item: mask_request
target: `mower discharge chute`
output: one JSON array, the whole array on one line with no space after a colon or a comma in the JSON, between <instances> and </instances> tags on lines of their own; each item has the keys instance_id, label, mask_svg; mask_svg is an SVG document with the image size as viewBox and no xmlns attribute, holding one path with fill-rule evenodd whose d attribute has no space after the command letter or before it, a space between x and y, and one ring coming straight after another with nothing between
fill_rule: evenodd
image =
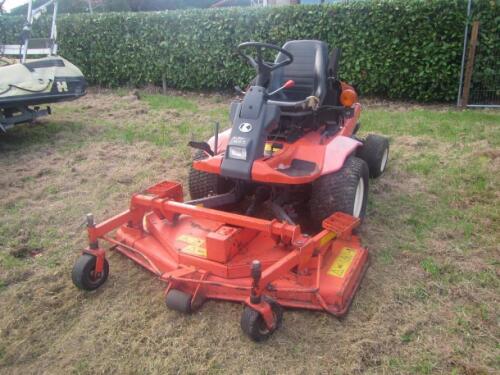
<instances>
[{"instance_id":1,"label":"mower discharge chute","mask_svg":"<svg viewBox=\"0 0 500 375\"><path fill-rule=\"evenodd\" d=\"M89 245L73 267L73 281L80 289L93 290L102 285L108 276L109 266L99 240L106 240L117 250L167 282L166 303L168 307L187 313L199 308L206 299L216 299L243 302L245 306L241 318L241 327L248 336L257 341L265 339L282 324L282 307L322 310L338 316L345 314L360 283L367 265L368 253L353 232L365 214L369 176L378 177L386 168L389 148L387 139L373 135L363 140L355 137L361 109L354 89L338 79L338 49L328 56L326 43L312 40L288 41L282 48L264 43L250 42L239 45L239 51L257 71L257 76L246 92L238 89L243 98L231 103L232 128L219 134L218 130L209 142L191 142L191 146L198 149L189 177L189 190L192 200L184 203L182 185L171 181L163 181L133 196L128 210L97 225L92 216L88 216ZM278 54L274 63L264 61L265 50L276 50ZM248 54L249 49L256 49L256 57Z\"/></svg>"}]
</instances>

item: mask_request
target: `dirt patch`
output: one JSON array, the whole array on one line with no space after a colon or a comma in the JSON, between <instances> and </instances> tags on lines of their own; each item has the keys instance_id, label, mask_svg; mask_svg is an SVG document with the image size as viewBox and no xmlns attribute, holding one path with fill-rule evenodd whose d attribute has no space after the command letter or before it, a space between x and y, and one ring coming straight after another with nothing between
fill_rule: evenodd
<instances>
[{"instance_id":1,"label":"dirt patch","mask_svg":"<svg viewBox=\"0 0 500 375\"><path fill-rule=\"evenodd\" d=\"M139 100L138 96L131 92L124 96L117 96L112 94L88 95L79 100L83 111L90 112L97 118L114 121L132 120L138 115L143 115L148 113L149 108L145 103Z\"/></svg>"},{"instance_id":2,"label":"dirt patch","mask_svg":"<svg viewBox=\"0 0 500 375\"><path fill-rule=\"evenodd\" d=\"M9 254L16 258L23 259L30 257L34 257L39 256L45 251L45 249L37 247L33 248L28 246L22 246L17 248L10 251L9 250Z\"/></svg>"},{"instance_id":3,"label":"dirt patch","mask_svg":"<svg viewBox=\"0 0 500 375\"><path fill-rule=\"evenodd\" d=\"M487 149L489 150L480 151L475 153L474 156L483 156L492 159L496 159L500 157L500 150L496 149Z\"/></svg>"}]
</instances>

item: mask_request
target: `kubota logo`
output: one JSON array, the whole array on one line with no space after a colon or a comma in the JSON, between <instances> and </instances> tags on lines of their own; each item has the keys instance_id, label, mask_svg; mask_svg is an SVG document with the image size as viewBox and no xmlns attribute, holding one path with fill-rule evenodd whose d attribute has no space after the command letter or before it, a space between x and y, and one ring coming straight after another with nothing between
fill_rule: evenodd
<instances>
[{"instance_id":1,"label":"kubota logo","mask_svg":"<svg viewBox=\"0 0 500 375\"><path fill-rule=\"evenodd\" d=\"M58 81L56 82L57 86L57 91L60 92L67 92L68 90L68 86L66 81Z\"/></svg>"},{"instance_id":2,"label":"kubota logo","mask_svg":"<svg viewBox=\"0 0 500 375\"><path fill-rule=\"evenodd\" d=\"M248 132L252 131L253 128L251 124L249 123L241 123L239 126L239 130L244 133L248 133Z\"/></svg>"}]
</instances>

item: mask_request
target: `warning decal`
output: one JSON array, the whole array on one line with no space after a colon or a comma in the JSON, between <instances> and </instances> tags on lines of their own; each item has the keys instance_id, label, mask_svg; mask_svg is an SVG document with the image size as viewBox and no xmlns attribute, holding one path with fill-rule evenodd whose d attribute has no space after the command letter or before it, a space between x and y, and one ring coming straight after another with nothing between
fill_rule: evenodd
<instances>
[{"instance_id":1,"label":"warning decal","mask_svg":"<svg viewBox=\"0 0 500 375\"><path fill-rule=\"evenodd\" d=\"M336 233L334 232L330 232L320 239L319 243L320 247L323 246L334 239L336 237Z\"/></svg>"},{"instance_id":2,"label":"warning decal","mask_svg":"<svg viewBox=\"0 0 500 375\"><path fill-rule=\"evenodd\" d=\"M205 247L196 246L192 245L186 245L182 250L182 252L187 254L192 255L203 257L207 258L207 252Z\"/></svg>"},{"instance_id":3,"label":"warning decal","mask_svg":"<svg viewBox=\"0 0 500 375\"><path fill-rule=\"evenodd\" d=\"M198 256L207 258L207 252L205 246L205 240L195 236L191 235L183 234L176 239L179 241L185 242L187 245L183 247L181 251L186 254Z\"/></svg>"},{"instance_id":4,"label":"warning decal","mask_svg":"<svg viewBox=\"0 0 500 375\"><path fill-rule=\"evenodd\" d=\"M342 278L345 274L349 268L356 254L356 250L350 248L344 247L346 248L342 248L340 252L333 262L327 274L331 276L334 276Z\"/></svg>"}]
</instances>

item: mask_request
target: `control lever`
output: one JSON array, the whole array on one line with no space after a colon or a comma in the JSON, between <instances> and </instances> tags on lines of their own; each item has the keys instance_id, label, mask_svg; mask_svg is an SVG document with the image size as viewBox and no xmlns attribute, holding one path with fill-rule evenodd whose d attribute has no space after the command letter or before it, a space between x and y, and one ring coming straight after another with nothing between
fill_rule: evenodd
<instances>
[{"instance_id":1,"label":"control lever","mask_svg":"<svg viewBox=\"0 0 500 375\"><path fill-rule=\"evenodd\" d=\"M240 95L245 95L246 93L246 92L242 90L239 86L234 86L235 91Z\"/></svg>"},{"instance_id":2,"label":"control lever","mask_svg":"<svg viewBox=\"0 0 500 375\"><path fill-rule=\"evenodd\" d=\"M207 142L202 142L190 141L187 145L193 148L201 150L207 153L208 155L213 156L214 156L214 153L210 146Z\"/></svg>"},{"instance_id":3,"label":"control lever","mask_svg":"<svg viewBox=\"0 0 500 375\"><path fill-rule=\"evenodd\" d=\"M281 91L282 90L291 88L295 86L295 82L292 80L288 80L280 87L272 92L267 94L269 96L271 96Z\"/></svg>"}]
</instances>

